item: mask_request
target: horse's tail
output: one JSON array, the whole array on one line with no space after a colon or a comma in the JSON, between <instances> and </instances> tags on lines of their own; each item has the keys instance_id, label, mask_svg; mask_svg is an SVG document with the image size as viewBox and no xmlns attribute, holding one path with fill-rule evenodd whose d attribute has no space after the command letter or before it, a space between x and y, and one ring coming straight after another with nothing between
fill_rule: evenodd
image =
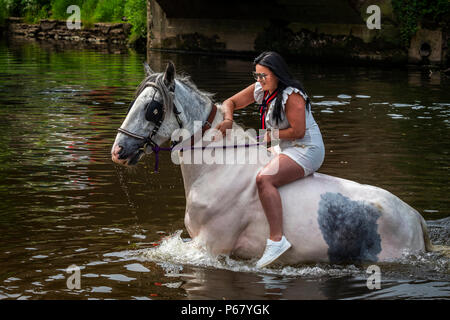
<instances>
[{"instance_id":1,"label":"horse's tail","mask_svg":"<svg viewBox=\"0 0 450 320\"><path fill-rule=\"evenodd\" d=\"M444 254L445 256L450 257L450 246L442 245L433 245L430 239L427 225L423 217L419 214L418 213L423 234L425 249L428 252L439 252Z\"/></svg>"},{"instance_id":2,"label":"horse's tail","mask_svg":"<svg viewBox=\"0 0 450 320\"><path fill-rule=\"evenodd\" d=\"M427 225L425 220L418 212L419 219L421 226L424 240L425 250L428 252L435 251L434 245L432 243L430 239Z\"/></svg>"}]
</instances>

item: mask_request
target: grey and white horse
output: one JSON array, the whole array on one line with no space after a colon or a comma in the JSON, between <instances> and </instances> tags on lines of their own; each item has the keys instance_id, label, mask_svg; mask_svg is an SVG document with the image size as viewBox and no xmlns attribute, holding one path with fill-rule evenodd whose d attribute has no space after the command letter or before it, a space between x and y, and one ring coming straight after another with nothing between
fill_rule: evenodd
<instances>
[{"instance_id":1,"label":"grey and white horse","mask_svg":"<svg viewBox=\"0 0 450 320\"><path fill-rule=\"evenodd\" d=\"M316 172L312 175L279 188L283 207L283 230L293 247L280 257L279 264L293 264L307 262L329 262L333 263L391 261L402 256L406 252L412 253L432 250L425 221L417 211L391 193L378 187L366 185ZM241 164L192 164L184 161L191 152L178 152L184 183L186 200L185 225L190 236L214 255L222 254L245 258L257 258L262 255L269 232L269 227L259 199L256 184L256 175L265 163ZM181 127L190 134L183 141L190 141L195 132L194 121L201 121L207 128L214 127L224 119L219 105L217 112L209 94L202 92L186 78L176 77L174 64L169 63L164 73L155 73L146 65L146 77L139 87L133 104L119 130L111 151L113 161L119 164L129 166L137 164L144 152L158 149L160 145L171 139L172 133ZM245 132L236 123L232 128L242 136L235 143L246 141ZM254 150L250 147L245 149L246 154Z\"/></svg>"}]
</instances>

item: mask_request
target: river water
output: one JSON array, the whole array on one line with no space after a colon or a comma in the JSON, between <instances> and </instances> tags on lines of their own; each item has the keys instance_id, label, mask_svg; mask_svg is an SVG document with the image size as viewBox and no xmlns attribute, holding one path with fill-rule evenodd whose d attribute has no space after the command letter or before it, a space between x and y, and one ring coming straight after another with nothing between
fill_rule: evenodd
<instances>
[{"instance_id":1,"label":"river water","mask_svg":"<svg viewBox=\"0 0 450 320\"><path fill-rule=\"evenodd\" d=\"M142 62L146 57L137 53L115 54L83 50L62 50L31 43L2 42L0 48L0 299L320 299L419 299L450 298L449 258L439 253L406 254L394 263L377 264L381 271L381 289L368 290L368 265L343 265L313 264L273 268L262 272L254 268L254 262L233 260L227 257L211 257L192 245L183 223L185 203L182 177L179 167L170 161L170 153L161 154L159 173L153 173L154 157L147 157L131 170L114 165L110 159L110 149L137 85L143 78ZM426 219L434 244L450 245L449 171L450 161L450 78L421 69L342 66L290 62L293 73L301 80L312 99L314 116L322 131L326 148L326 157L320 172L387 189L418 210ZM199 88L216 94L215 100L220 102L252 82L250 60L183 54L152 52L149 63L155 71L163 71L167 60L175 61L178 72L190 75ZM249 107L235 114L235 119L247 128L258 128L258 112L256 107ZM78 274L81 280L78 289L71 277ZM68 272L70 265L80 271Z\"/></svg>"}]
</instances>

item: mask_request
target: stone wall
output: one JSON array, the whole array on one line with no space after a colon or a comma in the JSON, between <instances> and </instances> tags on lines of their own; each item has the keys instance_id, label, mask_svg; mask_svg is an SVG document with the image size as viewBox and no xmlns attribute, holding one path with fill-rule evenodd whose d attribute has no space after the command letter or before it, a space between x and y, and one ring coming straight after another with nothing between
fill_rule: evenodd
<instances>
[{"instance_id":1,"label":"stone wall","mask_svg":"<svg viewBox=\"0 0 450 320\"><path fill-rule=\"evenodd\" d=\"M128 36L132 26L128 23L96 23L90 27L85 27L81 23L81 29L69 29L65 21L43 19L38 24L28 24L24 23L22 18L11 18L6 19L6 25L4 31L8 36L16 38L32 39L41 40L83 43L100 46L109 44L116 45L126 45L128 42Z\"/></svg>"}]
</instances>

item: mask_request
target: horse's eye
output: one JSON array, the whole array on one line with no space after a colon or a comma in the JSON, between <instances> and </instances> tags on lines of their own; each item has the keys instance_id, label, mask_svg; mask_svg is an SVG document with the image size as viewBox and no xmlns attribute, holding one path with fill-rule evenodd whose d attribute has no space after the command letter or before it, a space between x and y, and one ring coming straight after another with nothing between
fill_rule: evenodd
<instances>
[{"instance_id":1,"label":"horse's eye","mask_svg":"<svg viewBox=\"0 0 450 320\"><path fill-rule=\"evenodd\" d=\"M155 100L153 100L147 105L146 110L145 117L147 121L157 124L162 120L163 114L163 105L159 102Z\"/></svg>"}]
</instances>

